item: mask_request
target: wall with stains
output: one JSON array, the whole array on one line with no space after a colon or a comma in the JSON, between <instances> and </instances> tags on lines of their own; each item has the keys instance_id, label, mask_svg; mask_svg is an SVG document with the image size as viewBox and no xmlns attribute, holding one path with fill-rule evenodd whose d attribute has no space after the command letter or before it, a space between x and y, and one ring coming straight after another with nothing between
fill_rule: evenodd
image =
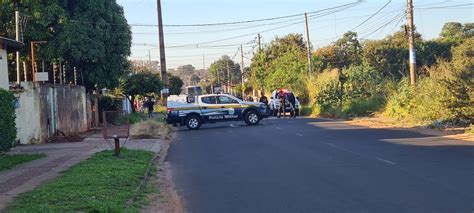
<instances>
[{"instance_id":1,"label":"wall with stains","mask_svg":"<svg viewBox=\"0 0 474 213\"><path fill-rule=\"evenodd\" d=\"M91 118L90 113L90 103L86 94L85 88L81 86L69 85L35 84L30 82L22 83L23 90L16 92L17 102L16 116L17 134L17 138L21 144L28 144L45 143L50 138L56 135L68 135L87 131L90 127Z\"/></svg>"}]
</instances>

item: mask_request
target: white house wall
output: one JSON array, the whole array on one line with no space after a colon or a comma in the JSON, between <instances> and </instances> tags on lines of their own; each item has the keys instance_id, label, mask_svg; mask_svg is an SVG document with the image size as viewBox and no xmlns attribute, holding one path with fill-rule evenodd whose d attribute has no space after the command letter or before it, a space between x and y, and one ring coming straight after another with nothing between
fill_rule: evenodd
<instances>
[{"instance_id":1,"label":"white house wall","mask_svg":"<svg viewBox=\"0 0 474 213\"><path fill-rule=\"evenodd\" d=\"M0 49L0 88L2 88L8 90L9 88L8 69L7 57L7 53L5 49L1 49L1 46Z\"/></svg>"},{"instance_id":2,"label":"white house wall","mask_svg":"<svg viewBox=\"0 0 474 213\"><path fill-rule=\"evenodd\" d=\"M21 83L25 91L16 94L18 100L16 114L17 115L16 122L18 132L17 137L21 144L45 143L51 137L58 133L62 133L68 135L87 131L90 127L90 104L88 104L85 88L81 86L66 85L37 84L34 87L32 83Z\"/></svg>"}]
</instances>

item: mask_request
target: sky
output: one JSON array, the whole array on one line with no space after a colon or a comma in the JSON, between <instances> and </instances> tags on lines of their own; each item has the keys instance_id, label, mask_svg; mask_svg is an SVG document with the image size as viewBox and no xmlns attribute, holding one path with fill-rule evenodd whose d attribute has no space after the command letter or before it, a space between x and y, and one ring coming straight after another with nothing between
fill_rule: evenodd
<instances>
[{"instance_id":1,"label":"sky","mask_svg":"<svg viewBox=\"0 0 474 213\"><path fill-rule=\"evenodd\" d=\"M212 62L224 55L228 55L240 64L240 52L238 48L243 44L244 60L244 65L248 66L253 53L257 49L256 40L258 32L262 36L261 44L266 45L277 36L281 37L290 33L304 33L304 12L308 13L308 24L311 44L316 48L329 44L335 41L344 33L350 30L358 33L359 39L380 39L400 29L401 25L406 23L404 11L406 7L406 0L366 0L348 7L330 10L326 9L355 2L355 0L334 0L330 1L322 0L161 0L162 5L167 68L175 68L181 65L191 64L198 69L208 68ZM131 60L146 60L159 61L158 36L157 23L156 0L116 0L124 9L125 15L131 27L133 35ZM444 23L449 22L474 22L474 0L413 0L415 26L425 39L437 38ZM278 17L291 16L286 18L228 25L198 26L165 26L168 25L185 25L248 21Z\"/></svg>"}]
</instances>

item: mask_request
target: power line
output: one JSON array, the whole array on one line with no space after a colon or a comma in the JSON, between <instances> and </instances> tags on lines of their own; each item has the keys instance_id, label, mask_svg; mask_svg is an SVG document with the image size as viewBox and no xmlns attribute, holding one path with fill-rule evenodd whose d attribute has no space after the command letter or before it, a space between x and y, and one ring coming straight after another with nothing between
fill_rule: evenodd
<instances>
[{"instance_id":1,"label":"power line","mask_svg":"<svg viewBox=\"0 0 474 213\"><path fill-rule=\"evenodd\" d=\"M195 27L210 26L214 26L231 25L249 23L260 22L276 20L290 18L303 15L305 13L298 13L300 14L296 14L283 16L269 18L257 19L240 21L228 22L209 23L195 24L172 24L164 25L162 26L169 27ZM363 1L359 0L358 1L341 5L337 6L314 11L310 12L307 13L309 14L314 14L337 9L356 5L361 3ZM129 24L132 26L151 26L155 27L158 25L152 24Z\"/></svg>"},{"instance_id":2,"label":"power line","mask_svg":"<svg viewBox=\"0 0 474 213\"><path fill-rule=\"evenodd\" d=\"M361 39L365 39L366 38L383 28L393 23L398 20L397 24L406 17L404 13L399 13L401 14L398 14L394 17L384 24L376 28L376 29L369 33L361 37Z\"/></svg>"},{"instance_id":3,"label":"power line","mask_svg":"<svg viewBox=\"0 0 474 213\"><path fill-rule=\"evenodd\" d=\"M364 24L375 16L391 3L391 0L389 0L387 3L373 14L358 25L355 27L350 30L352 31L356 29L362 25Z\"/></svg>"},{"instance_id":4,"label":"power line","mask_svg":"<svg viewBox=\"0 0 474 213\"><path fill-rule=\"evenodd\" d=\"M297 14L275 17L249 20L242 21L226 22L213 23L191 24L163 24L164 27L201 27L216 26L233 25L250 23L261 22L276 20L285 19L300 16L305 13L301 13ZM140 23L130 24L123 24L101 21L102 22L71 19L67 19L67 21L72 22L78 23L95 24L111 25L118 26L124 26L147 27L157 27L159 24L144 24ZM359 4L363 1L359 0L357 1L337 6L323 9L310 12L307 14L317 14L322 12L351 7ZM58 20L58 18L42 17L41 18L53 20ZM32 15L26 15L24 16L35 17Z\"/></svg>"},{"instance_id":5,"label":"power line","mask_svg":"<svg viewBox=\"0 0 474 213\"><path fill-rule=\"evenodd\" d=\"M429 7L414 7L414 9L423 9L421 10L430 9L442 9L451 8L464 7L468 8L465 6L470 6L474 5L474 3L468 3L466 4L450 5L443 6Z\"/></svg>"},{"instance_id":6,"label":"power line","mask_svg":"<svg viewBox=\"0 0 474 213\"><path fill-rule=\"evenodd\" d=\"M277 27L257 32L236 36L220 39L197 43L191 44L177 45L171 46L167 46L170 48L185 47L194 46L198 47L199 45L212 43L224 41L231 40L238 38L246 37L249 36L253 36L257 34L271 31L287 27L292 26L298 24L300 24L304 21L298 21L292 23ZM326 15L331 14L331 12L327 12L323 14L318 14L311 19L314 19L318 17L321 17ZM341 10L346 9L347 9L347 6L344 7L346 8L341 8ZM348 5L353 5L351 4L345 4Z\"/></svg>"}]
</instances>

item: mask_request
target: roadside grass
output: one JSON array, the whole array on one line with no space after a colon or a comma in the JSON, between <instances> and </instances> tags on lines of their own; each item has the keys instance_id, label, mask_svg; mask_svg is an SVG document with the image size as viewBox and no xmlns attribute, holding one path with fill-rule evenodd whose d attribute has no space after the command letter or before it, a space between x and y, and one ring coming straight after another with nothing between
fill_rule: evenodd
<instances>
[{"instance_id":1,"label":"roadside grass","mask_svg":"<svg viewBox=\"0 0 474 213\"><path fill-rule=\"evenodd\" d=\"M19 195L16 199L6 210L6 212L139 212L141 206L146 205L146 194L151 192L150 188L142 184L145 172L148 168L148 165L153 156L153 152L145 151L122 149L119 158L114 157L111 151L104 151L97 153L87 160L72 167L66 171L60 176L46 183L31 191Z\"/></svg>"},{"instance_id":2,"label":"roadside grass","mask_svg":"<svg viewBox=\"0 0 474 213\"><path fill-rule=\"evenodd\" d=\"M44 154L0 154L0 171L5 170L11 169L18 165L19 164L27 162L41 158L47 156Z\"/></svg>"}]
</instances>

